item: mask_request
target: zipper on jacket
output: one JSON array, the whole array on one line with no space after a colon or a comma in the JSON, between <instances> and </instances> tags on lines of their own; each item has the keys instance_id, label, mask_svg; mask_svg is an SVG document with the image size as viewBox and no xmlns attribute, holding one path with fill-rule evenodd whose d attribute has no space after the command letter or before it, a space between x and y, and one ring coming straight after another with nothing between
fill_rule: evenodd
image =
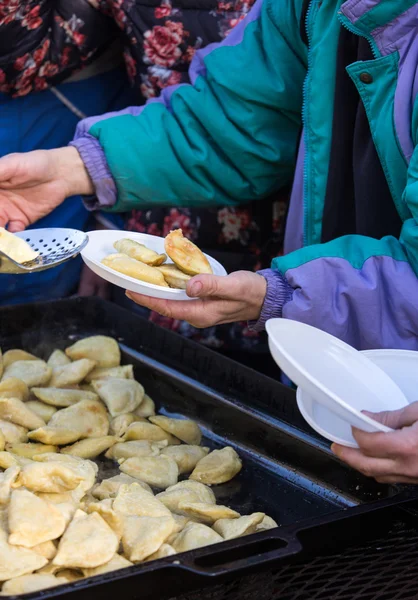
<instances>
[{"instance_id":1,"label":"zipper on jacket","mask_svg":"<svg viewBox=\"0 0 418 600\"><path fill-rule=\"evenodd\" d=\"M308 194L307 190L308 182L309 152L309 124L307 104L308 88L309 77L312 69L312 62L310 49L312 37L311 34L311 24L316 9L320 2L317 0L312 0L307 11L305 24L308 43L308 57L307 74L304 82L303 89L302 116L302 122L304 127L305 149L305 153L303 169L303 246L308 246L308 237L307 232L310 231L310 215L307 204L308 204Z\"/></svg>"},{"instance_id":2,"label":"zipper on jacket","mask_svg":"<svg viewBox=\"0 0 418 600\"><path fill-rule=\"evenodd\" d=\"M338 11L338 19L341 25L346 29L352 33L367 40L371 48L373 55L375 59L380 58L380 54L376 47L372 36L361 32L349 21L342 11Z\"/></svg>"}]
</instances>

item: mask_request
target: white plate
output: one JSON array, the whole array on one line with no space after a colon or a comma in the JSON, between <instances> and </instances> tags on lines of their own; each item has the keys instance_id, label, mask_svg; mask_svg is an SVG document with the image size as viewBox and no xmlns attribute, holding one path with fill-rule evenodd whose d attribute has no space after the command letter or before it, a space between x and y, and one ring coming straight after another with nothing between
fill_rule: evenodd
<instances>
[{"instance_id":1,"label":"white plate","mask_svg":"<svg viewBox=\"0 0 418 600\"><path fill-rule=\"evenodd\" d=\"M141 281L137 279L121 274L102 264L101 260L110 254L117 253L112 244L120 239L127 238L136 241L145 245L158 253L165 253L164 246L164 238L151 235L125 231L103 230L88 232L89 241L87 245L81 253L83 260L90 269L99 276L117 286L130 291L158 298L177 300L190 300L185 291L176 289L167 288ZM215 260L206 254L214 274L220 276L224 276L227 274L223 266ZM170 258L168 259L166 264L171 264Z\"/></svg>"},{"instance_id":2,"label":"white plate","mask_svg":"<svg viewBox=\"0 0 418 600\"><path fill-rule=\"evenodd\" d=\"M371 350L362 352L379 367L389 375L405 395L409 404L418 400L418 352L399 350ZM329 409L316 402L305 392L299 387L297 393L297 404L303 416L310 426L321 435L331 441L354 448L358 446L352 435L352 431L350 423L339 417ZM370 431L389 431L382 425L373 421Z\"/></svg>"},{"instance_id":3,"label":"white plate","mask_svg":"<svg viewBox=\"0 0 418 600\"><path fill-rule=\"evenodd\" d=\"M389 431L361 413L362 409L376 412L401 408L408 404L406 397L393 380L363 353L359 352L344 342L320 330L302 323L285 319L274 319L267 322L266 327L269 337L269 347L274 359L285 374L315 402L350 424L366 431ZM309 414L305 412L304 417L314 414L312 409ZM316 409L316 414L321 414L323 409ZM310 416L311 420L319 417Z\"/></svg>"}]
</instances>

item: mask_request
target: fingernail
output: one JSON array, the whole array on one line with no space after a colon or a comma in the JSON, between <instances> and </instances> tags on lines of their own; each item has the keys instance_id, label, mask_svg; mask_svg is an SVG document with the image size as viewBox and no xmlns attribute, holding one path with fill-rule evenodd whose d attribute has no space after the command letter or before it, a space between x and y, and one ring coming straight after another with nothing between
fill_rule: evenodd
<instances>
[{"instance_id":1,"label":"fingernail","mask_svg":"<svg viewBox=\"0 0 418 600\"><path fill-rule=\"evenodd\" d=\"M190 291L190 295L193 296L199 296L200 293L203 287L201 282L199 280L191 285Z\"/></svg>"}]
</instances>

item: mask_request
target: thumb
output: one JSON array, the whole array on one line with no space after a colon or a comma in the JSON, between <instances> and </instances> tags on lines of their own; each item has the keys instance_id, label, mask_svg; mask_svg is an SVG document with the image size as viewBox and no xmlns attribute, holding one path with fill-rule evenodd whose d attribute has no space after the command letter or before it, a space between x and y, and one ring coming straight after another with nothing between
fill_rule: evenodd
<instances>
[{"instance_id":1,"label":"thumb","mask_svg":"<svg viewBox=\"0 0 418 600\"><path fill-rule=\"evenodd\" d=\"M362 411L365 415L392 429L402 429L400 428L413 425L418 419L418 402L414 402L406 407L393 411L384 411L377 413L366 411Z\"/></svg>"},{"instance_id":2,"label":"thumb","mask_svg":"<svg viewBox=\"0 0 418 600\"><path fill-rule=\"evenodd\" d=\"M18 163L17 159L18 155L17 153L13 153L6 156L0 159L0 184L7 181L15 174Z\"/></svg>"},{"instance_id":3,"label":"thumb","mask_svg":"<svg viewBox=\"0 0 418 600\"><path fill-rule=\"evenodd\" d=\"M243 295L243 282L239 273L234 273L233 275L223 276L217 276L204 274L193 277L188 283L186 291L189 297L199 298L210 297L215 297L228 300L229 299L240 299Z\"/></svg>"}]
</instances>

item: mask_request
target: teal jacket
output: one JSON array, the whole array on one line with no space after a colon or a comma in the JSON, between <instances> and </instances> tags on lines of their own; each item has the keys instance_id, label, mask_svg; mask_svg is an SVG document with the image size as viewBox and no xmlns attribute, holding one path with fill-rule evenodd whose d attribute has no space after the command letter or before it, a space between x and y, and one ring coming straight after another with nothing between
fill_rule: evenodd
<instances>
[{"instance_id":1,"label":"teal jacket","mask_svg":"<svg viewBox=\"0 0 418 600\"><path fill-rule=\"evenodd\" d=\"M330 332L359 348L394 347L418 349L418 100L418 0L311 0L305 23L301 24L303 0L259 0L249 15L222 43L212 45L197 53L190 70L192 84L165 89L160 99L116 113L88 119L80 124L74 141L95 184L97 197L89 206L119 211L154 205L205 206L213 204L234 205L268 196L294 179L286 243L289 253L273 261L271 272L265 273L269 287L260 323L275 315L307 322ZM357 88L367 113L372 136L394 203L403 224L399 239L389 236L379 240L359 235L350 235L321 244L321 229L330 155L337 44L341 26L369 40L375 59L348 65L347 70ZM301 126L303 130L296 169L294 163ZM309 45L305 44L300 33L301 26L306 27Z\"/></svg>"}]
</instances>

